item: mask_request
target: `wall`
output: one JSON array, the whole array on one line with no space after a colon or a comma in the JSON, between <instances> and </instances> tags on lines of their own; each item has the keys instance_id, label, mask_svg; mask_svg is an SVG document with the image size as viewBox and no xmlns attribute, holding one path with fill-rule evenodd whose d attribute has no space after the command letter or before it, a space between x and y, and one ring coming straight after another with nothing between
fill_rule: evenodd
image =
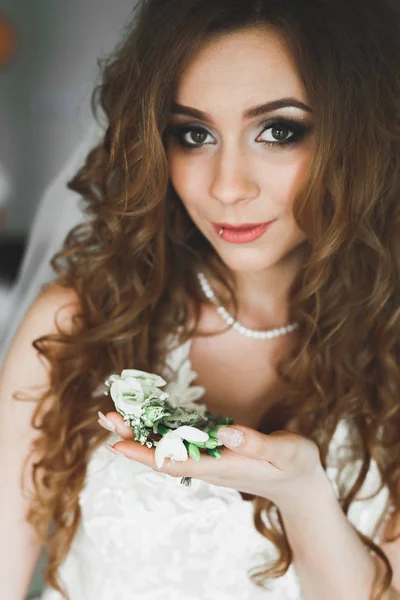
<instances>
[{"instance_id":1,"label":"wall","mask_svg":"<svg viewBox=\"0 0 400 600\"><path fill-rule=\"evenodd\" d=\"M129 18L135 4L134 0L69 0L37 0L30 2L19 0L1 0L1 8L15 23L20 33L20 52L14 64L0 75L0 160L10 175L13 183L13 192L7 213L6 232L26 234L32 221L37 204L44 189L64 163L85 130L90 116L90 95L98 74L96 59L110 51L119 37L123 26Z\"/></svg>"}]
</instances>

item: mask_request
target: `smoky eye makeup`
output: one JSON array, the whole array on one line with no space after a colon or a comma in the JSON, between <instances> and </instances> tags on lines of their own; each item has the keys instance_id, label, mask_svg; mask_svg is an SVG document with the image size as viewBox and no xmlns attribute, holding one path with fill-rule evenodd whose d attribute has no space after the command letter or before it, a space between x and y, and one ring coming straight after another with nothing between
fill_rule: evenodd
<instances>
[{"instance_id":1,"label":"smoky eye makeup","mask_svg":"<svg viewBox=\"0 0 400 600\"><path fill-rule=\"evenodd\" d=\"M275 117L263 122L260 126L261 130L257 137L257 141L262 144L269 147L282 148L299 144L311 132L313 128L312 124L285 117ZM174 141L182 148L189 151L203 148L205 146L214 145L212 133L207 129L198 123L181 123L175 124L173 123L167 126L164 135L166 139L170 138ZM267 133L270 139L265 139ZM258 139L263 136L264 139Z\"/></svg>"}]
</instances>

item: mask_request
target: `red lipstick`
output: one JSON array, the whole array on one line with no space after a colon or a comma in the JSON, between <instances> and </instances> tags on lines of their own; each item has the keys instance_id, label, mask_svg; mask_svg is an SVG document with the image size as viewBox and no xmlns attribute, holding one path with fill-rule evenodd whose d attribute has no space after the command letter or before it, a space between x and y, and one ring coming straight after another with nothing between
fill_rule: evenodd
<instances>
[{"instance_id":1,"label":"red lipstick","mask_svg":"<svg viewBox=\"0 0 400 600\"><path fill-rule=\"evenodd\" d=\"M219 236L225 241L232 243L247 243L259 238L274 222L275 220L263 223L245 223L237 225L233 225L226 223L212 223Z\"/></svg>"}]
</instances>

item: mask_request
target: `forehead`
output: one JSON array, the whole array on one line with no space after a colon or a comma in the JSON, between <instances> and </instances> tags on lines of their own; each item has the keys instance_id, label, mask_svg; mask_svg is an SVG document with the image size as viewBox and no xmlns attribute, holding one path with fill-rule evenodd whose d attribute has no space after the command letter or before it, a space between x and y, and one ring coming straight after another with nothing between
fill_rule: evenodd
<instances>
[{"instance_id":1,"label":"forehead","mask_svg":"<svg viewBox=\"0 0 400 600\"><path fill-rule=\"evenodd\" d=\"M240 105L243 109L250 105L286 96L295 96L306 103L306 94L290 51L282 37L272 29L246 29L220 36L205 44L190 61L182 73L177 83L175 98L176 102L192 106L206 110L217 104L227 105Z\"/></svg>"}]
</instances>

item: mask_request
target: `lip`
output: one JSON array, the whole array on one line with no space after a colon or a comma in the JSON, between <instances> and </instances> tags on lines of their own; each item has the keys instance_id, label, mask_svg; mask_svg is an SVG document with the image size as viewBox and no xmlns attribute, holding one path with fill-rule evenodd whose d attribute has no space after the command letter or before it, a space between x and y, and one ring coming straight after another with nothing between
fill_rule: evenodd
<instances>
[{"instance_id":1,"label":"lip","mask_svg":"<svg viewBox=\"0 0 400 600\"><path fill-rule=\"evenodd\" d=\"M234 230L244 230L253 229L262 225L266 225L273 222L275 220L273 220L266 222L248 223L244 223L236 225L221 222L215 223L217 222L212 222L212 224L218 232L222 227L223 227L227 229Z\"/></svg>"},{"instance_id":2,"label":"lip","mask_svg":"<svg viewBox=\"0 0 400 600\"><path fill-rule=\"evenodd\" d=\"M231 225L227 226L227 225L212 223L221 240L231 243L238 244L243 244L255 241L265 233L276 220L263 223L251 224L253 225L245 224L241 224L241 226L232 227Z\"/></svg>"}]
</instances>

